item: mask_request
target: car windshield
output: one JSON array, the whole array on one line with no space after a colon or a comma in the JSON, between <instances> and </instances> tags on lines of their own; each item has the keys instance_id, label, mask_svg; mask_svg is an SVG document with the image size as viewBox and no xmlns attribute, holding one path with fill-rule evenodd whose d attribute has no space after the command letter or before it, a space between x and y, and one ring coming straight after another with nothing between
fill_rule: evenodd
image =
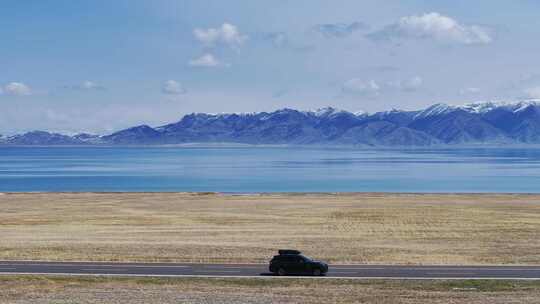
<instances>
[{"instance_id":1,"label":"car windshield","mask_svg":"<svg viewBox=\"0 0 540 304\"><path fill-rule=\"evenodd\" d=\"M307 262L313 261L311 258L303 255L299 255L305 259L305 261L309 261Z\"/></svg>"}]
</instances>

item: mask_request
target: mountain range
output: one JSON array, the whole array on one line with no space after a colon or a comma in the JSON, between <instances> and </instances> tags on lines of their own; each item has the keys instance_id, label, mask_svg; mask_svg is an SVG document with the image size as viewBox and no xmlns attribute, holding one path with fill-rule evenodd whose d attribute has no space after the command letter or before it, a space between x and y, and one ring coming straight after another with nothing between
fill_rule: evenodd
<instances>
[{"instance_id":1,"label":"mountain range","mask_svg":"<svg viewBox=\"0 0 540 304\"><path fill-rule=\"evenodd\" d=\"M0 145L168 145L190 143L233 143L256 144L319 145L401 146L421 146L475 144L540 144L540 100L526 100L517 102L486 102L455 106L444 104L436 104L422 110L413 111L395 110L373 113L354 113L329 107L313 111L302 111L286 108L272 112L217 114L194 113L186 115L177 122L155 127L140 125L105 135L79 134L71 136L41 131L35 131L7 137L0 136Z\"/></svg>"}]
</instances>

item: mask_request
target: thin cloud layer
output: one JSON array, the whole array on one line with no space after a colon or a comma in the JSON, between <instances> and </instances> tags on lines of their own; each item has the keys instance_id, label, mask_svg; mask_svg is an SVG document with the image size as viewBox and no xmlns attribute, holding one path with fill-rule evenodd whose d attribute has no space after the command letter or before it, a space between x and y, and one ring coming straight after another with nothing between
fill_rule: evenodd
<instances>
[{"instance_id":1,"label":"thin cloud layer","mask_svg":"<svg viewBox=\"0 0 540 304\"><path fill-rule=\"evenodd\" d=\"M398 91L405 92L413 92L419 90L423 86L424 82L422 78L418 76L409 79L385 82L380 83L374 80L364 80L360 78L353 78L348 80L342 85L341 89L343 93L356 95L376 97L386 92Z\"/></svg>"},{"instance_id":2,"label":"thin cloud layer","mask_svg":"<svg viewBox=\"0 0 540 304\"><path fill-rule=\"evenodd\" d=\"M469 87L460 90L460 95L471 95L480 93L480 88L474 87Z\"/></svg>"},{"instance_id":3,"label":"thin cloud layer","mask_svg":"<svg viewBox=\"0 0 540 304\"><path fill-rule=\"evenodd\" d=\"M380 92L381 88L377 82L373 80L368 80L368 81L358 78L353 78L346 81L342 86L342 92L347 93L360 95L365 96L378 96Z\"/></svg>"},{"instance_id":4,"label":"thin cloud layer","mask_svg":"<svg viewBox=\"0 0 540 304\"><path fill-rule=\"evenodd\" d=\"M269 32L267 33L260 33L258 36L259 39L265 41L269 41L273 46L278 47L284 47L289 45L290 44L288 35L284 32Z\"/></svg>"},{"instance_id":5,"label":"thin cloud layer","mask_svg":"<svg viewBox=\"0 0 540 304\"><path fill-rule=\"evenodd\" d=\"M349 36L355 32L362 30L365 30L369 28L369 26L361 22L354 22L350 23L338 23L318 24L313 27L312 30L313 31L320 34L326 38L343 38Z\"/></svg>"},{"instance_id":6,"label":"thin cloud layer","mask_svg":"<svg viewBox=\"0 0 540 304\"><path fill-rule=\"evenodd\" d=\"M190 66L199 67L218 67L223 65L222 63L211 54L207 53L208 54L205 54L200 57L190 60L189 63Z\"/></svg>"},{"instance_id":7,"label":"thin cloud layer","mask_svg":"<svg viewBox=\"0 0 540 304\"><path fill-rule=\"evenodd\" d=\"M389 83L389 86L399 90L401 91L410 92L415 91L422 87L424 82L422 78L418 76L412 78L404 80L395 81Z\"/></svg>"},{"instance_id":8,"label":"thin cloud layer","mask_svg":"<svg viewBox=\"0 0 540 304\"><path fill-rule=\"evenodd\" d=\"M494 38L491 32L488 28L477 25L464 25L449 17L440 14L436 12L425 14L402 17L398 22L389 25L380 30L369 34L368 38L375 40L417 39L429 39L444 43L451 43L468 45L479 44L488 44L492 42Z\"/></svg>"},{"instance_id":9,"label":"thin cloud layer","mask_svg":"<svg viewBox=\"0 0 540 304\"><path fill-rule=\"evenodd\" d=\"M95 83L96 82L89 81L85 81L81 83L80 88L86 90L90 90L103 89L104 87Z\"/></svg>"},{"instance_id":10,"label":"thin cloud layer","mask_svg":"<svg viewBox=\"0 0 540 304\"><path fill-rule=\"evenodd\" d=\"M64 88L68 89L84 91L100 90L104 90L107 89L103 86L93 81L91 81L87 80L75 85L72 85L64 86Z\"/></svg>"},{"instance_id":11,"label":"thin cloud layer","mask_svg":"<svg viewBox=\"0 0 540 304\"><path fill-rule=\"evenodd\" d=\"M162 93L169 95L179 95L184 94L187 92L185 88L178 82L174 80L168 80L163 84L162 89Z\"/></svg>"},{"instance_id":12,"label":"thin cloud layer","mask_svg":"<svg viewBox=\"0 0 540 304\"><path fill-rule=\"evenodd\" d=\"M527 98L536 99L540 99L540 86L535 86L537 87L532 87L525 89L525 94Z\"/></svg>"}]
</instances>

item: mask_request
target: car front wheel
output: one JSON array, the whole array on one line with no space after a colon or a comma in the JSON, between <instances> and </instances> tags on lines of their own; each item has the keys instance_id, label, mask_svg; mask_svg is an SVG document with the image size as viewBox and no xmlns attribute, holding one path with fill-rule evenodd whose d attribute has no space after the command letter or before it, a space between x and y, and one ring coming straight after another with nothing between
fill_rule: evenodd
<instances>
[{"instance_id":1,"label":"car front wheel","mask_svg":"<svg viewBox=\"0 0 540 304\"><path fill-rule=\"evenodd\" d=\"M285 276L287 274L284 268L279 268L277 274L281 276Z\"/></svg>"},{"instance_id":2,"label":"car front wheel","mask_svg":"<svg viewBox=\"0 0 540 304\"><path fill-rule=\"evenodd\" d=\"M314 269L312 273L314 276L321 276L322 273L320 269Z\"/></svg>"}]
</instances>

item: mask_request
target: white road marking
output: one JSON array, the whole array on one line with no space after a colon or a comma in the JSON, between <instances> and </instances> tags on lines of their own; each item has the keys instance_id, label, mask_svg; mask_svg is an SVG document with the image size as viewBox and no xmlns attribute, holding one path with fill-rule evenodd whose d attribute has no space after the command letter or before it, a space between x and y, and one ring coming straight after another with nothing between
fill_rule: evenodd
<instances>
[{"instance_id":1,"label":"white road marking","mask_svg":"<svg viewBox=\"0 0 540 304\"><path fill-rule=\"evenodd\" d=\"M115 267L122 266L120 267L139 268L191 268L191 266L158 266L140 265L92 265L90 266L103 267Z\"/></svg>"},{"instance_id":2,"label":"white road marking","mask_svg":"<svg viewBox=\"0 0 540 304\"><path fill-rule=\"evenodd\" d=\"M127 269L123 269L107 268L102 269L90 268L81 268L80 271L116 271L121 272L128 271Z\"/></svg>"},{"instance_id":3,"label":"white road marking","mask_svg":"<svg viewBox=\"0 0 540 304\"><path fill-rule=\"evenodd\" d=\"M140 265L118 264L44 264L38 263L34 264L24 263L10 263L8 264L0 264L0 266L6 265L7 266L38 266L67 267L106 267L104 268L111 267L118 267L147 268L190 268L193 266L170 265L172 266L164 265Z\"/></svg>"},{"instance_id":4,"label":"white road marking","mask_svg":"<svg viewBox=\"0 0 540 304\"><path fill-rule=\"evenodd\" d=\"M220 273L224 272L227 273L238 273L242 272L239 270L213 270L207 269L209 270L194 270L194 272L216 272Z\"/></svg>"},{"instance_id":5,"label":"white road marking","mask_svg":"<svg viewBox=\"0 0 540 304\"><path fill-rule=\"evenodd\" d=\"M425 274L429 276L432 275L447 275L458 276L456 275L466 276L479 275L475 273L469 273L451 272L430 272L432 273L427 273Z\"/></svg>"},{"instance_id":6,"label":"white road marking","mask_svg":"<svg viewBox=\"0 0 540 304\"><path fill-rule=\"evenodd\" d=\"M476 268L472 267L458 267L450 268L452 267L447 268L437 267L424 267L418 266L420 267L399 267L391 268L393 267L385 268L380 268L382 269L386 269L390 270L394 269L401 270L439 270L443 271L466 270L470 270L477 271L475 270L488 271L540 271L540 269L536 265L535 268L508 268L504 267L498 268L484 268L480 267Z\"/></svg>"},{"instance_id":7,"label":"white road marking","mask_svg":"<svg viewBox=\"0 0 540 304\"><path fill-rule=\"evenodd\" d=\"M134 264L141 263L149 265L155 264L159 265L169 263L173 264L194 265L199 265L202 263L196 262L150 262L152 261L146 262L134 262L127 261L123 262L110 262L114 264ZM11 260L13 261L5 260L0 260L0 264L10 263L14 262L15 263L46 263L57 262L58 261L45 260ZM235 266L244 265L265 265L267 264L255 263L250 263L245 262L241 263L222 263L219 265L237 265ZM76 260L71 260L66 262L83 264L86 263L101 263L100 261ZM103 263L110 263L108 262L103 260Z\"/></svg>"},{"instance_id":8,"label":"white road marking","mask_svg":"<svg viewBox=\"0 0 540 304\"><path fill-rule=\"evenodd\" d=\"M382 270L387 269L389 268L377 267L378 268L372 267L344 267L334 266L330 265L329 267L333 269L346 270Z\"/></svg>"},{"instance_id":9,"label":"white road marking","mask_svg":"<svg viewBox=\"0 0 540 304\"><path fill-rule=\"evenodd\" d=\"M268 266L266 265L257 266L255 265L250 265L246 266L242 265L238 266L226 265L215 264L217 265L202 265L203 267L208 268L212 268L218 266L216 267L224 268L239 269L254 268L256 269L265 268Z\"/></svg>"}]
</instances>

